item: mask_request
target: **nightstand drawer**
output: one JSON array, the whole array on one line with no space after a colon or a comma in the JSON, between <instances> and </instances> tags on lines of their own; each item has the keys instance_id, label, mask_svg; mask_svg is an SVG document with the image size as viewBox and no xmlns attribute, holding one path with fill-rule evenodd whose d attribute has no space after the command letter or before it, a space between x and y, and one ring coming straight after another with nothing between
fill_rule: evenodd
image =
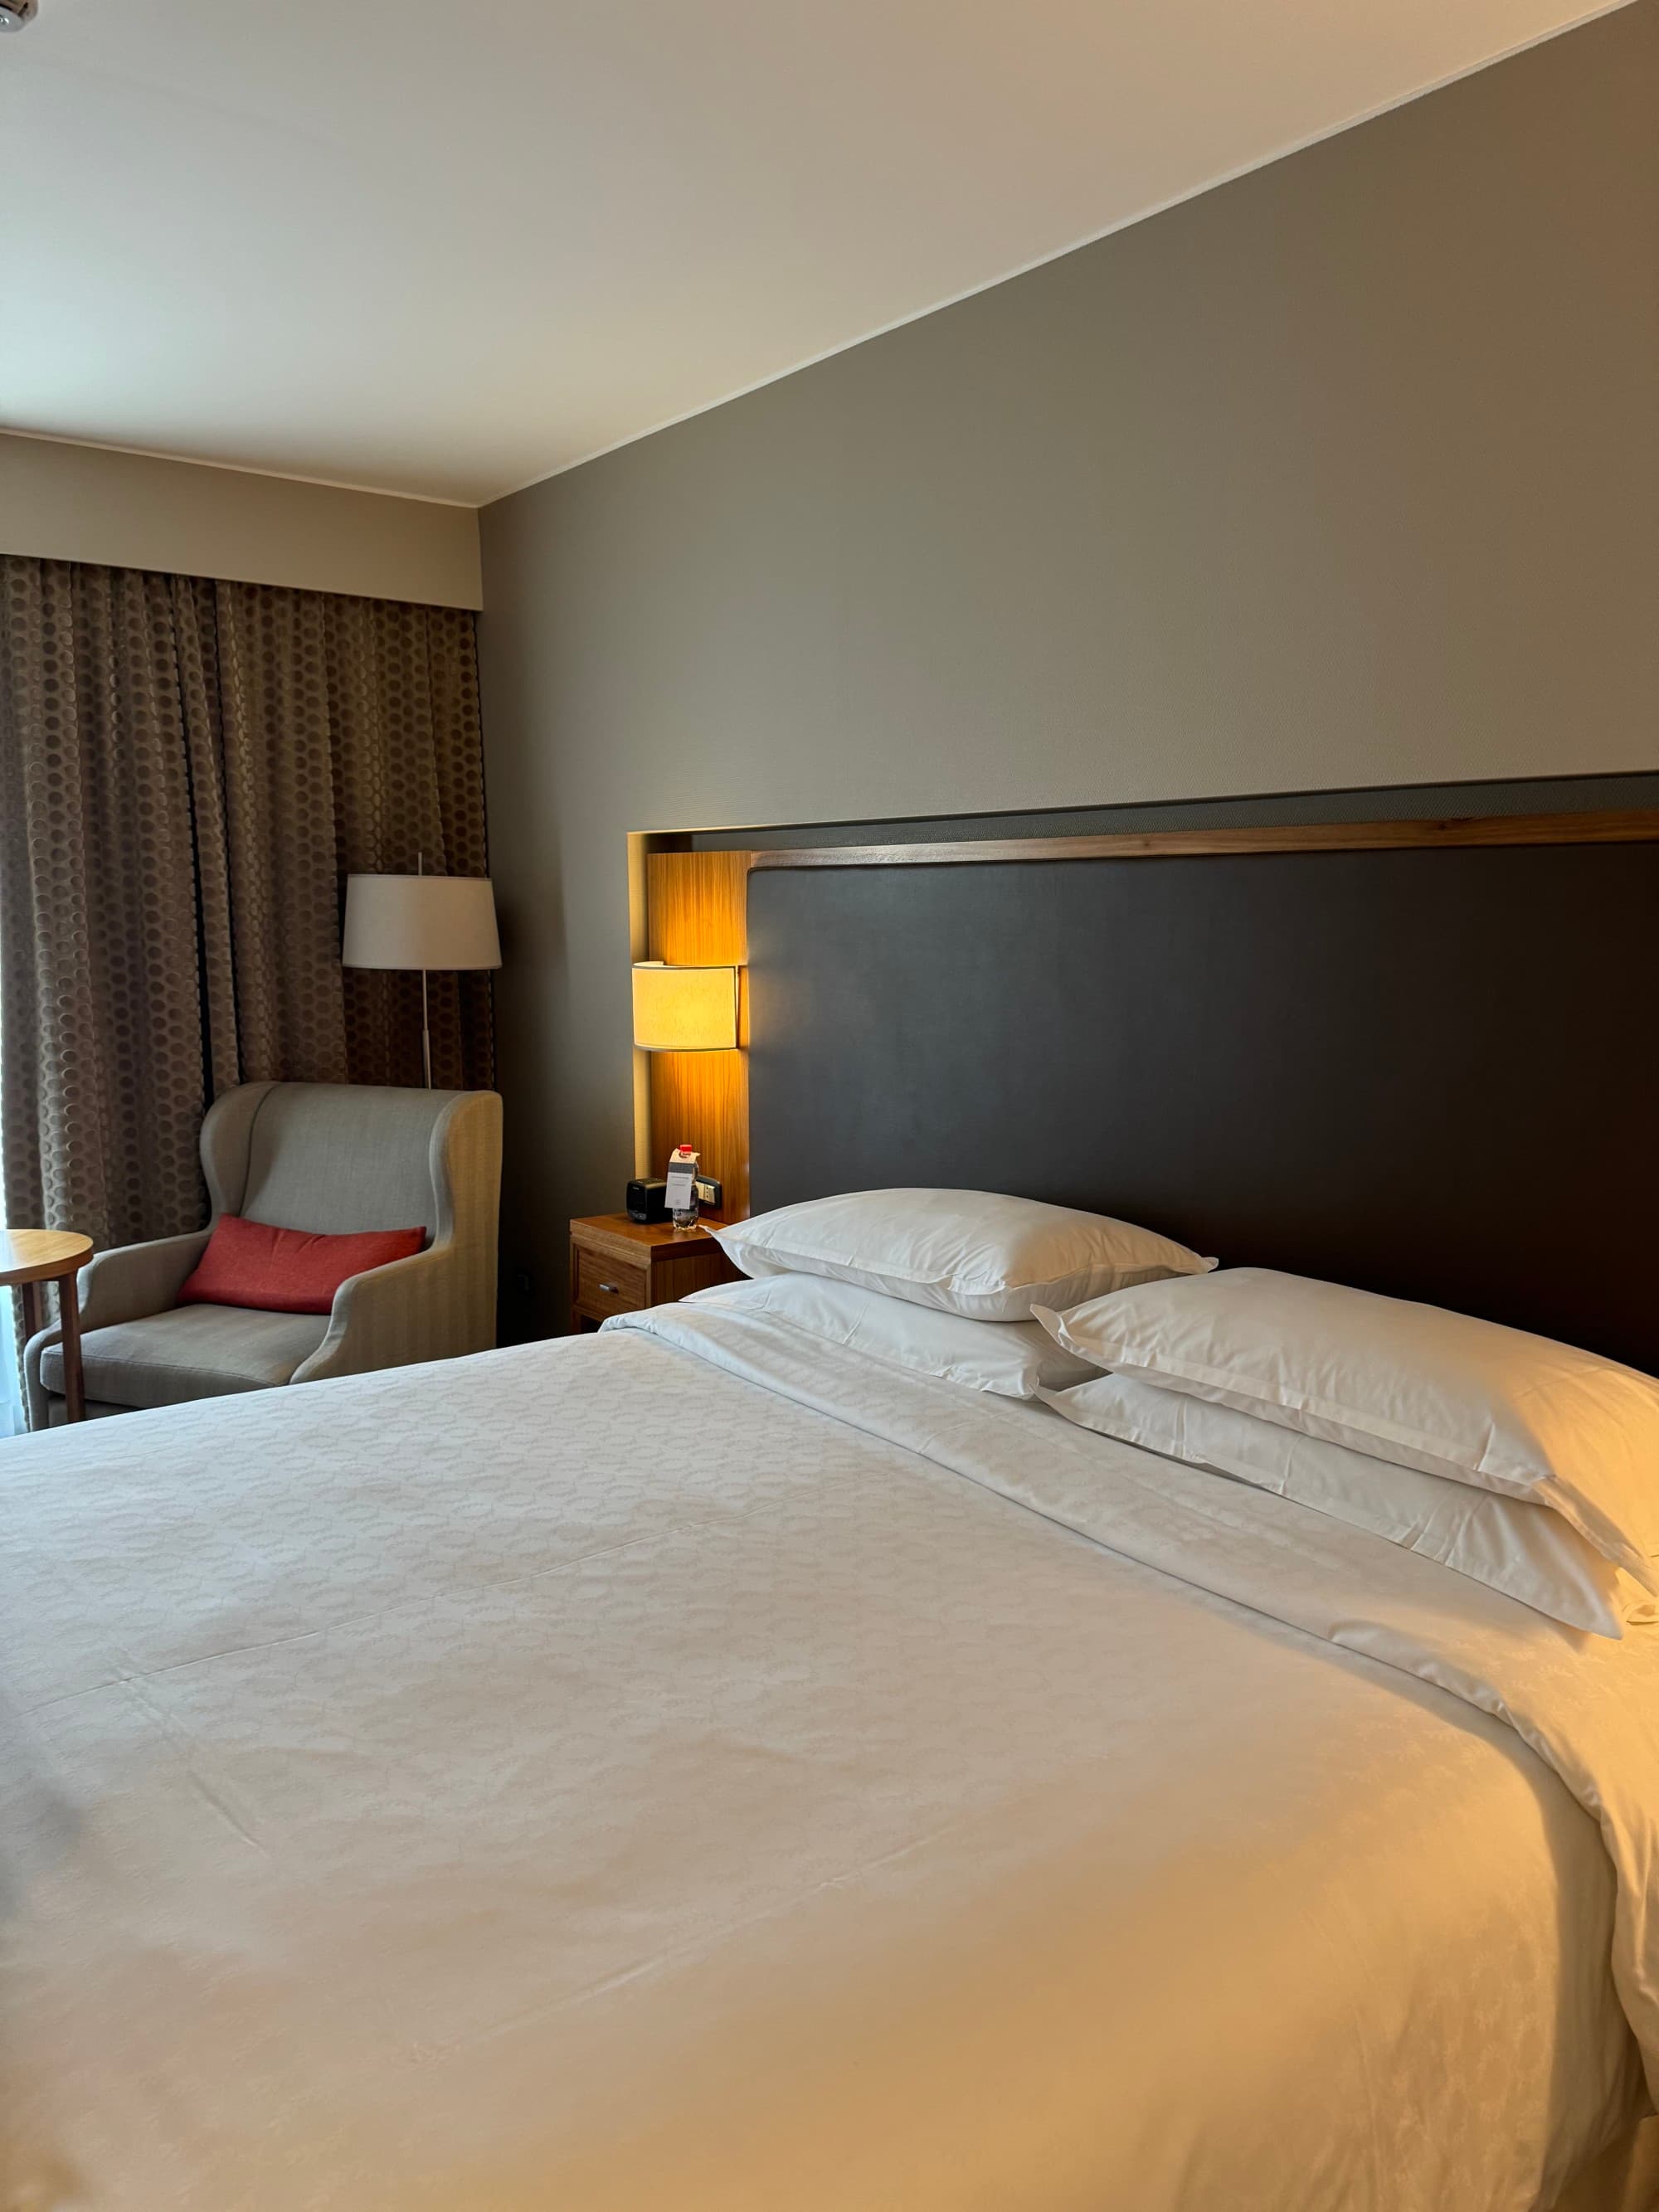
<instances>
[{"instance_id":1,"label":"nightstand drawer","mask_svg":"<svg viewBox=\"0 0 1659 2212\"><path fill-rule=\"evenodd\" d=\"M577 1303L587 1312L603 1316L641 1310L648 1304L647 1276L644 1269L623 1267L613 1261L585 1250L578 1253Z\"/></svg>"},{"instance_id":2,"label":"nightstand drawer","mask_svg":"<svg viewBox=\"0 0 1659 2212\"><path fill-rule=\"evenodd\" d=\"M640 1224L623 1214L579 1218L570 1222L570 1328L577 1333L593 1330L609 1318L667 1304L711 1285L738 1279L706 1224L679 1232L666 1224Z\"/></svg>"}]
</instances>

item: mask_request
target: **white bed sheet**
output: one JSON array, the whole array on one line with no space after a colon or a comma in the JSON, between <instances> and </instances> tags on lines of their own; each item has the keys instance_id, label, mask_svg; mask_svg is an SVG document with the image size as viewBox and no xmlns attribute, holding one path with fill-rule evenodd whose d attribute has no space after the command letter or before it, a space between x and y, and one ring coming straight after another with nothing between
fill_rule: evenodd
<instances>
[{"instance_id":1,"label":"white bed sheet","mask_svg":"<svg viewBox=\"0 0 1659 2212\"><path fill-rule=\"evenodd\" d=\"M592 1338L99 1425L0 1452L0 1727L4 1732L0 2204L105 2212L1510 2212L1550 2197L1640 2103L1635 2027L1659 2056L1652 1911L1659 1791L1659 1641L1582 1637L1437 1566L1282 1500L1079 1432L1049 1415L879 1368L758 1319L671 1308Z\"/></svg>"}]
</instances>

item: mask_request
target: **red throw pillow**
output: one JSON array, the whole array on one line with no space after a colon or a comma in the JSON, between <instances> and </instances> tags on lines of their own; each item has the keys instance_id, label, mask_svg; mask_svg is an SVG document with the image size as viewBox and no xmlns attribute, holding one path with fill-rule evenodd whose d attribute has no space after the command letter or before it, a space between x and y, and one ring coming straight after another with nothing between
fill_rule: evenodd
<instances>
[{"instance_id":1,"label":"red throw pillow","mask_svg":"<svg viewBox=\"0 0 1659 2212\"><path fill-rule=\"evenodd\" d=\"M204 1303L285 1312L328 1314L339 1285L352 1276L420 1251L426 1239L423 1228L337 1235L317 1234L276 1227L232 1215L219 1219L201 1259L179 1293L178 1304Z\"/></svg>"}]
</instances>

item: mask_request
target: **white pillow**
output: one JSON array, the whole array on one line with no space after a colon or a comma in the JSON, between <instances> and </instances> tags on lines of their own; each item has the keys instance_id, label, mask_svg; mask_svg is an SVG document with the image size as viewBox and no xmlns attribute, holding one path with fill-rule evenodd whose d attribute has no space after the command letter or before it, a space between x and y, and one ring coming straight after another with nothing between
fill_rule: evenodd
<instances>
[{"instance_id":1,"label":"white pillow","mask_svg":"<svg viewBox=\"0 0 1659 2212\"><path fill-rule=\"evenodd\" d=\"M1220 1404L1181 1395L1115 1372L1068 1390L1039 1393L1054 1409L1086 1429L1270 1490L1431 1559L1571 1626L1617 1639L1626 1620L1651 1621L1655 1601L1548 1507L1507 1498L1301 1434Z\"/></svg>"},{"instance_id":2,"label":"white pillow","mask_svg":"<svg viewBox=\"0 0 1659 2212\"><path fill-rule=\"evenodd\" d=\"M1090 1376L1095 1370L1062 1349L1036 1322L981 1322L931 1310L854 1285L808 1275L778 1275L758 1280L713 1286L681 1302L764 1315L886 1363L1000 1395L1030 1400L1046 1389L1061 1390Z\"/></svg>"},{"instance_id":3,"label":"white pillow","mask_svg":"<svg viewBox=\"0 0 1659 2212\"><path fill-rule=\"evenodd\" d=\"M1041 1317L1064 1347L1102 1367L1127 1370L1164 1389L1213 1401L1389 1462L1553 1508L1589 1541L1652 1592L1659 1584L1659 1382L1634 1370L1553 1341L1449 1311L1265 1269L1242 1267L1200 1279L1146 1285Z\"/></svg>"},{"instance_id":4,"label":"white pillow","mask_svg":"<svg viewBox=\"0 0 1659 2212\"><path fill-rule=\"evenodd\" d=\"M904 1188L862 1192L804 1202L711 1231L733 1263L750 1277L803 1273L855 1283L918 1304L985 1320L1029 1320L1036 1305L1065 1307L1111 1289L1212 1268L1216 1263L1152 1232L1103 1216L1007 1195L969 1191Z\"/></svg>"}]
</instances>

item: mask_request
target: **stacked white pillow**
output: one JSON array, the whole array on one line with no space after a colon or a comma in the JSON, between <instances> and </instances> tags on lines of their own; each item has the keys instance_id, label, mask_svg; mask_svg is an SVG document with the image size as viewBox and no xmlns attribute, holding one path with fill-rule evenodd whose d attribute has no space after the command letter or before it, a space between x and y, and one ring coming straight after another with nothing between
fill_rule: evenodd
<instances>
[{"instance_id":1,"label":"stacked white pillow","mask_svg":"<svg viewBox=\"0 0 1659 2212\"><path fill-rule=\"evenodd\" d=\"M1467 1316L1265 1269L1242 1267L1195 1279L1142 1285L1036 1316L1065 1349L1113 1373L1109 1388L1093 1382L1051 1402L1083 1424L1273 1487L1422 1550L1565 1620L1610 1634L1650 1608L1620 1577L1659 1593L1659 1382L1592 1354ZM1405 1472L1481 1494L1481 1510L1401 1480ZM1158 1395L1205 1405L1180 1417L1158 1408ZM1275 1451L1261 1431L1294 1435Z\"/></svg>"},{"instance_id":2,"label":"stacked white pillow","mask_svg":"<svg viewBox=\"0 0 1659 2212\"><path fill-rule=\"evenodd\" d=\"M1158 1234L1109 1217L997 1193L907 1187L855 1193L804 1202L712 1230L728 1257L752 1281L698 1294L698 1302L734 1304L892 1364L1001 1395L1025 1398L1085 1379L1094 1368L1059 1346L1031 1317L1035 1304L1076 1304L1105 1291L1216 1264Z\"/></svg>"},{"instance_id":3,"label":"stacked white pillow","mask_svg":"<svg viewBox=\"0 0 1659 2212\"><path fill-rule=\"evenodd\" d=\"M905 1301L975 1319L1006 1322L1030 1320L1038 1305L1058 1310L1129 1285L1212 1269L1217 1263L1164 1237L1109 1217L1005 1194L926 1188L864 1191L807 1201L711 1230L729 1258L745 1275L811 1274L852 1283Z\"/></svg>"},{"instance_id":4,"label":"stacked white pillow","mask_svg":"<svg viewBox=\"0 0 1659 2212\"><path fill-rule=\"evenodd\" d=\"M686 1304L762 1316L892 1366L1001 1396L1028 1400L1085 1382L1096 1372L1089 1364L1066 1352L1035 1320L991 1322L924 1307L861 1285L814 1275L780 1274L760 1279L723 1285L692 1294Z\"/></svg>"},{"instance_id":5,"label":"stacked white pillow","mask_svg":"<svg viewBox=\"0 0 1659 2212\"><path fill-rule=\"evenodd\" d=\"M1577 1628L1617 1638L1627 1621L1652 1620L1656 1603L1635 1582L1552 1510L1303 1435L1224 1406L1158 1388L1128 1375L1114 1373L1062 1390L1043 1388L1038 1395L1069 1419L1091 1431L1273 1492L1438 1562Z\"/></svg>"}]
</instances>

